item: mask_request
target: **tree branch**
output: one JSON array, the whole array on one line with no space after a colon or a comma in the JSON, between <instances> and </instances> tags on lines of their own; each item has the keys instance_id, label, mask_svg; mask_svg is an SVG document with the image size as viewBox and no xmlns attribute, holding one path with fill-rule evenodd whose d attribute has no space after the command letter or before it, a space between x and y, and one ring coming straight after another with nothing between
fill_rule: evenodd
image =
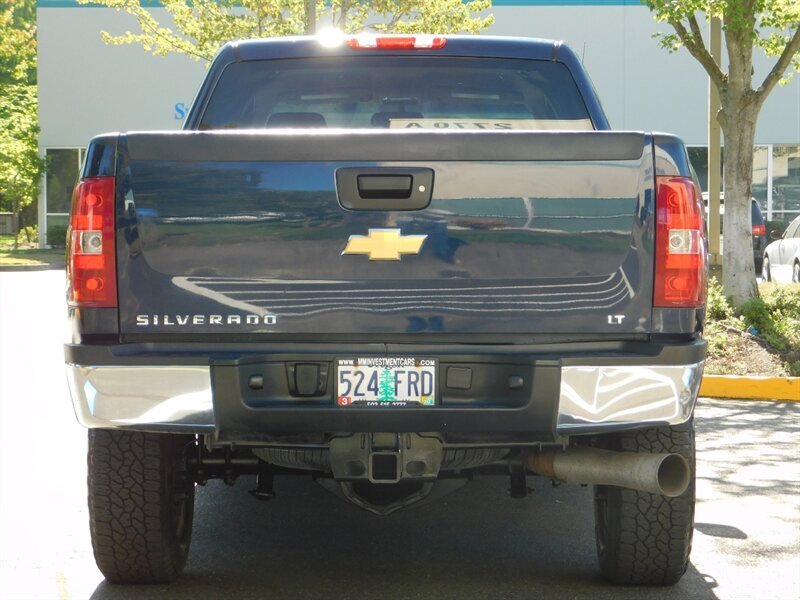
<instances>
[{"instance_id":1,"label":"tree branch","mask_svg":"<svg viewBox=\"0 0 800 600\"><path fill-rule=\"evenodd\" d=\"M726 77L711 54L704 45L697 21L693 15L689 18L690 28L693 30L691 34L679 20L669 20L670 25L674 28L679 37L690 53L704 68L715 85L718 89L722 87L725 82Z\"/></svg>"},{"instance_id":2,"label":"tree branch","mask_svg":"<svg viewBox=\"0 0 800 600\"><path fill-rule=\"evenodd\" d=\"M401 13L393 15L393 16L390 22L387 26L387 30L391 30L398 24L396 23L400 22L405 15L405 12L401 12Z\"/></svg>"},{"instance_id":3,"label":"tree branch","mask_svg":"<svg viewBox=\"0 0 800 600\"><path fill-rule=\"evenodd\" d=\"M698 23L694 14L692 14L687 18L694 40L699 44L702 42L703 47L705 48L701 31Z\"/></svg>"},{"instance_id":4,"label":"tree branch","mask_svg":"<svg viewBox=\"0 0 800 600\"><path fill-rule=\"evenodd\" d=\"M196 51L196 45L185 39L175 35L169 36L163 33L161 29L145 20L139 19L139 15L134 15L139 22L140 28L144 29L145 27L150 30L151 34L165 42L176 52L182 52L203 60L209 62L213 57L206 56ZM175 37L185 43L182 45L176 42ZM111 37L120 37L118 36L112 36L108 34Z\"/></svg>"},{"instance_id":5,"label":"tree branch","mask_svg":"<svg viewBox=\"0 0 800 600\"><path fill-rule=\"evenodd\" d=\"M791 39L784 48L783 52L756 92L756 101L759 106L766 98L781 78L791 63L794 54L800 51L800 29L797 29Z\"/></svg>"}]
</instances>

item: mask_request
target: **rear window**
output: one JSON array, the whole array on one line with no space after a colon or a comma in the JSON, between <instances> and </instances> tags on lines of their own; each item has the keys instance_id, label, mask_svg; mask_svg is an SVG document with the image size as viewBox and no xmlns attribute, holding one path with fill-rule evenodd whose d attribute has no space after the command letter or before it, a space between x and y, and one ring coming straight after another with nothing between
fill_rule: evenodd
<instances>
[{"instance_id":1,"label":"rear window","mask_svg":"<svg viewBox=\"0 0 800 600\"><path fill-rule=\"evenodd\" d=\"M226 67L213 92L201 119L199 129L249 129L291 127L426 129L454 129L592 130L593 125L574 80L564 64L551 61L445 57L389 57L385 56L287 59L240 62Z\"/></svg>"}]
</instances>

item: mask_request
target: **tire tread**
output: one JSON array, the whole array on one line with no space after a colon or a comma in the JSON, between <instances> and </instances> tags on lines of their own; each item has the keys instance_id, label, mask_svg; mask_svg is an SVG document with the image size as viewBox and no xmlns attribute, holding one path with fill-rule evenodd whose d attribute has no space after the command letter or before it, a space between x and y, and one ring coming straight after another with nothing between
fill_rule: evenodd
<instances>
[{"instance_id":1,"label":"tire tread","mask_svg":"<svg viewBox=\"0 0 800 600\"><path fill-rule=\"evenodd\" d=\"M94 429L89 432L88 476L90 528L93 550L97 565L107 580L113 583L162 583L173 581L182 571L188 552L188 539L181 543L175 531L176 494L186 494L193 506L194 489L186 481L186 475L175 470L176 444L187 443L186 436Z\"/></svg>"},{"instance_id":2,"label":"tire tread","mask_svg":"<svg viewBox=\"0 0 800 600\"><path fill-rule=\"evenodd\" d=\"M694 434L692 421L680 426L652 428L618 434L614 444L619 451L650 453L679 453L689 462L692 473L689 488L681 496L674 498L629 489L606 487L598 489L597 494L607 493L612 514L609 518L604 553L598 539L598 554L603 575L615 584L664 586L676 584L687 569L691 548L694 523L695 493ZM598 537L602 534L598 525Z\"/></svg>"}]
</instances>

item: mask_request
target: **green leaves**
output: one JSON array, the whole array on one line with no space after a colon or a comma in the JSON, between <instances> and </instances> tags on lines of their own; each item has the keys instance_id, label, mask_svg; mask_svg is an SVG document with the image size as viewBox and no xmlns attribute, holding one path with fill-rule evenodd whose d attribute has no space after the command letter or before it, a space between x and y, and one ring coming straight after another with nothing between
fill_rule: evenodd
<instances>
[{"instance_id":1,"label":"green leaves","mask_svg":"<svg viewBox=\"0 0 800 600\"><path fill-rule=\"evenodd\" d=\"M652 35L653 39L658 40L659 46L671 53L676 52L682 48L683 44L678 34L674 33L663 33L659 32Z\"/></svg>"},{"instance_id":2,"label":"green leaves","mask_svg":"<svg viewBox=\"0 0 800 600\"><path fill-rule=\"evenodd\" d=\"M488 10L491 6L491 0L479 0L465 3L460 0L407 0L399 2L379 2L380 15L391 19L386 23L379 22L368 23L365 18L361 25L377 31L399 33L453 33L457 32L478 33L494 22L494 17L490 15L483 17L473 17L471 13L477 13Z\"/></svg>"},{"instance_id":3,"label":"green leaves","mask_svg":"<svg viewBox=\"0 0 800 600\"><path fill-rule=\"evenodd\" d=\"M800 2L796 0L641 0L652 12L657 21L671 24L673 31L656 34L660 46L672 53L684 47L700 62L713 78L712 60L705 48L706 44L703 39L698 22L703 20L707 23L714 17L721 19L728 53L746 54L746 62L752 64L752 46L759 48L769 57L781 57L788 48L790 54L786 60L796 70L800 70L800 53L789 47L800 28ZM790 72L785 78L786 67L779 65L782 69L777 78L782 78L782 84L792 77Z\"/></svg>"},{"instance_id":4,"label":"green leaves","mask_svg":"<svg viewBox=\"0 0 800 600\"><path fill-rule=\"evenodd\" d=\"M35 201L38 195L39 182L44 166L38 151L38 128L36 76L36 46L35 3L31 0L12 3L0 3L0 209L17 213L25 206Z\"/></svg>"},{"instance_id":5,"label":"green leaves","mask_svg":"<svg viewBox=\"0 0 800 600\"><path fill-rule=\"evenodd\" d=\"M117 34L102 32L102 39L109 44L140 44L146 52L159 56L174 52L200 60L210 61L222 45L231 40L297 35L315 31L317 23L328 24L348 33L370 30L395 33L478 33L493 23L494 17L483 13L491 8L491 0L328 0L305 0L164 0L163 4L171 16L172 26L161 23L137 0L77 0L81 3L100 4L127 12L137 19L140 31Z\"/></svg>"},{"instance_id":6,"label":"green leaves","mask_svg":"<svg viewBox=\"0 0 800 600\"><path fill-rule=\"evenodd\" d=\"M32 0L27 0L19 4L0 3L0 85L25 82L36 84L36 40L35 15L32 19L23 17L30 12L25 5L33 5Z\"/></svg>"}]
</instances>

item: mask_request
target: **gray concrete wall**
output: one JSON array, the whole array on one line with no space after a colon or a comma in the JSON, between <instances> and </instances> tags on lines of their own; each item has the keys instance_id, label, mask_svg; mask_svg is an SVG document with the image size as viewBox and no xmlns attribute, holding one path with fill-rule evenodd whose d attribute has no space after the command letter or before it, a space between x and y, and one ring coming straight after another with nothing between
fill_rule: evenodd
<instances>
[{"instance_id":1,"label":"gray concrete wall","mask_svg":"<svg viewBox=\"0 0 800 600\"><path fill-rule=\"evenodd\" d=\"M103 132L151 129L177 129L182 122L175 119L175 105L182 102L189 105L206 71L205 64L182 56L154 57L145 53L140 46L110 46L101 41L100 32L104 29L116 34L136 29L135 19L112 9L79 7L75 8L38 8L40 147L82 147L95 135ZM153 9L157 16L169 16L165 9Z\"/></svg>"},{"instance_id":2,"label":"gray concrete wall","mask_svg":"<svg viewBox=\"0 0 800 600\"><path fill-rule=\"evenodd\" d=\"M107 46L100 40L99 32L104 29L117 34L137 27L132 17L112 9L83 7L43 8L38 9L41 147L83 147L92 136L105 131L178 128L175 104L189 104L206 70L204 65L183 56L151 57L138 46ZM700 66L684 51L671 55L659 48L651 34L667 27L654 21L646 8L636 5L610 6L494 6L496 21L488 33L562 39L583 57L613 126L618 129L661 130L679 134L689 144L705 144L707 123L707 80ZM800 144L800 78L795 78L789 85L775 90L763 109L757 133L757 143ZM767 62L764 58L757 63L756 77L764 77ZM165 9L152 9L157 18L166 16Z\"/></svg>"}]
</instances>

